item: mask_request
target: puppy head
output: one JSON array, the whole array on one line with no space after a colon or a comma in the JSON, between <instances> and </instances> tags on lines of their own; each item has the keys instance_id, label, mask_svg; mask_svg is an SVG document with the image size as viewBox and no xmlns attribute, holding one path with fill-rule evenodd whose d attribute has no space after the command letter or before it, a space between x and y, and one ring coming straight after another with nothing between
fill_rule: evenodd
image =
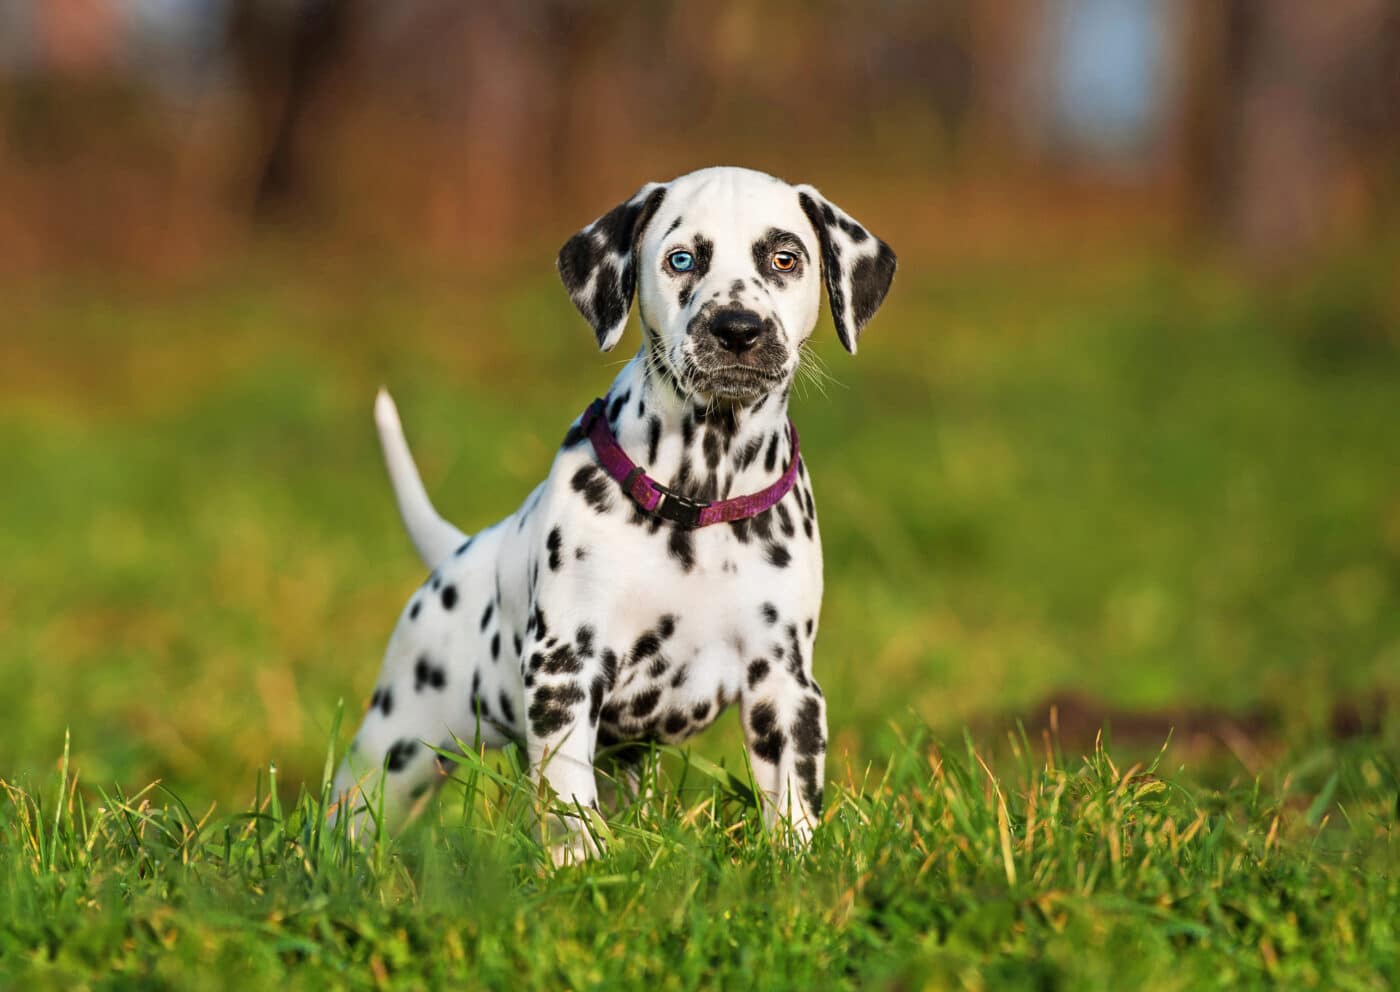
<instances>
[{"instance_id":1,"label":"puppy head","mask_svg":"<svg viewBox=\"0 0 1400 992\"><path fill-rule=\"evenodd\" d=\"M793 186L761 172L728 167L700 170L664 184L651 184L573 236L560 251L558 267L567 291L593 327L602 350L610 350L621 337L633 296L637 295L645 343L659 372L673 379L683 394L745 402L787 387L797 367L800 349L816 325L822 285L826 288L838 337L853 354L859 332L879 308L893 278L896 262L891 249L810 186Z\"/></svg>"}]
</instances>

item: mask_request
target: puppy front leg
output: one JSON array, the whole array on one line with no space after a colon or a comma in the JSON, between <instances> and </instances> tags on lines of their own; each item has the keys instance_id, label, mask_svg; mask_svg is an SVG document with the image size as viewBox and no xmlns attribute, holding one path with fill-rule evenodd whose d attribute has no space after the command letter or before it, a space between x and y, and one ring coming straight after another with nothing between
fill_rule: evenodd
<instances>
[{"instance_id":1,"label":"puppy front leg","mask_svg":"<svg viewBox=\"0 0 1400 992\"><path fill-rule=\"evenodd\" d=\"M555 864L573 863L601 852L584 818L598 812L598 792L593 760L597 726L590 717L590 696L589 685L590 669L598 667L592 655L591 636L562 642L536 628L522 656L528 754L536 781L547 784L558 807L575 811L546 817L546 824L561 829L567 836L550 849Z\"/></svg>"},{"instance_id":2,"label":"puppy front leg","mask_svg":"<svg viewBox=\"0 0 1400 992\"><path fill-rule=\"evenodd\" d=\"M826 703L816 682L806 677L800 683L787 672L774 672L744 693L741 703L742 718L750 760L757 783L763 795L765 820L769 826L789 830L793 838L804 845L821 819L826 741Z\"/></svg>"}]
</instances>

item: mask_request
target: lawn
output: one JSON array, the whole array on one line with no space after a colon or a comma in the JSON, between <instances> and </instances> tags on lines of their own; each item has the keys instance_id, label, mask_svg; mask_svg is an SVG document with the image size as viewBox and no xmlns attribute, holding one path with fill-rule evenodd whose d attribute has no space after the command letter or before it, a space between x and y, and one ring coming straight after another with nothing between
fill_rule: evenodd
<instances>
[{"instance_id":1,"label":"lawn","mask_svg":"<svg viewBox=\"0 0 1400 992\"><path fill-rule=\"evenodd\" d=\"M375 386L389 384L438 507L468 531L501 517L543 474L566 421L604 388L614 368L548 275L475 282L327 262L318 272L268 260L160 292L76 280L9 291L0 351L0 782L0 983L23 987L306 987L1197 988L1208 985L1383 989L1400 982L1400 302L1375 261L1269 289L1175 260L1126 256L1110 262L907 264L854 359L819 328L829 383L793 402L822 517L827 587L816 665L831 704L828 814L809 852L793 853L765 834L749 795L738 726L728 717L686 751L656 755L657 799L614 812L608 858L561 872L542 866L529 791L514 755L466 758L451 789L398 842L361 852L318 827L327 746L345 744L363 708L395 613L421 578L380 466L369 414ZM1090 727L1042 729L1049 699L1072 700Z\"/></svg>"}]
</instances>

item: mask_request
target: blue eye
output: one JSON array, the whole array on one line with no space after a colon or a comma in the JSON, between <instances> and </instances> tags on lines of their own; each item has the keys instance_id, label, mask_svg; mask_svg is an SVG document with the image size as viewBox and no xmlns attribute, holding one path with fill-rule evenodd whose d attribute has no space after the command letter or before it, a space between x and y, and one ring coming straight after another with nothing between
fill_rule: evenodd
<instances>
[{"instance_id":1,"label":"blue eye","mask_svg":"<svg viewBox=\"0 0 1400 992\"><path fill-rule=\"evenodd\" d=\"M667 260L671 269L676 272L686 272L692 270L695 264L695 260L692 253L684 250L673 251L668 257Z\"/></svg>"}]
</instances>

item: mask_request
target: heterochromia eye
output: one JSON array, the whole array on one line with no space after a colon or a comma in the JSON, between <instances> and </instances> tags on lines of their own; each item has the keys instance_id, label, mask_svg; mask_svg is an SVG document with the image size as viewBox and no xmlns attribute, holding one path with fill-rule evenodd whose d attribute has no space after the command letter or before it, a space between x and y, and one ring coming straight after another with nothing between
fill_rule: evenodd
<instances>
[{"instance_id":1,"label":"heterochromia eye","mask_svg":"<svg viewBox=\"0 0 1400 992\"><path fill-rule=\"evenodd\" d=\"M796 254L786 251L778 251L772 256L771 263L774 270L781 272L790 272L796 268L798 260Z\"/></svg>"},{"instance_id":2,"label":"heterochromia eye","mask_svg":"<svg viewBox=\"0 0 1400 992\"><path fill-rule=\"evenodd\" d=\"M673 271L682 273L692 270L695 264L695 260L693 254L687 251L681 250L671 252L668 258L668 264Z\"/></svg>"}]
</instances>

